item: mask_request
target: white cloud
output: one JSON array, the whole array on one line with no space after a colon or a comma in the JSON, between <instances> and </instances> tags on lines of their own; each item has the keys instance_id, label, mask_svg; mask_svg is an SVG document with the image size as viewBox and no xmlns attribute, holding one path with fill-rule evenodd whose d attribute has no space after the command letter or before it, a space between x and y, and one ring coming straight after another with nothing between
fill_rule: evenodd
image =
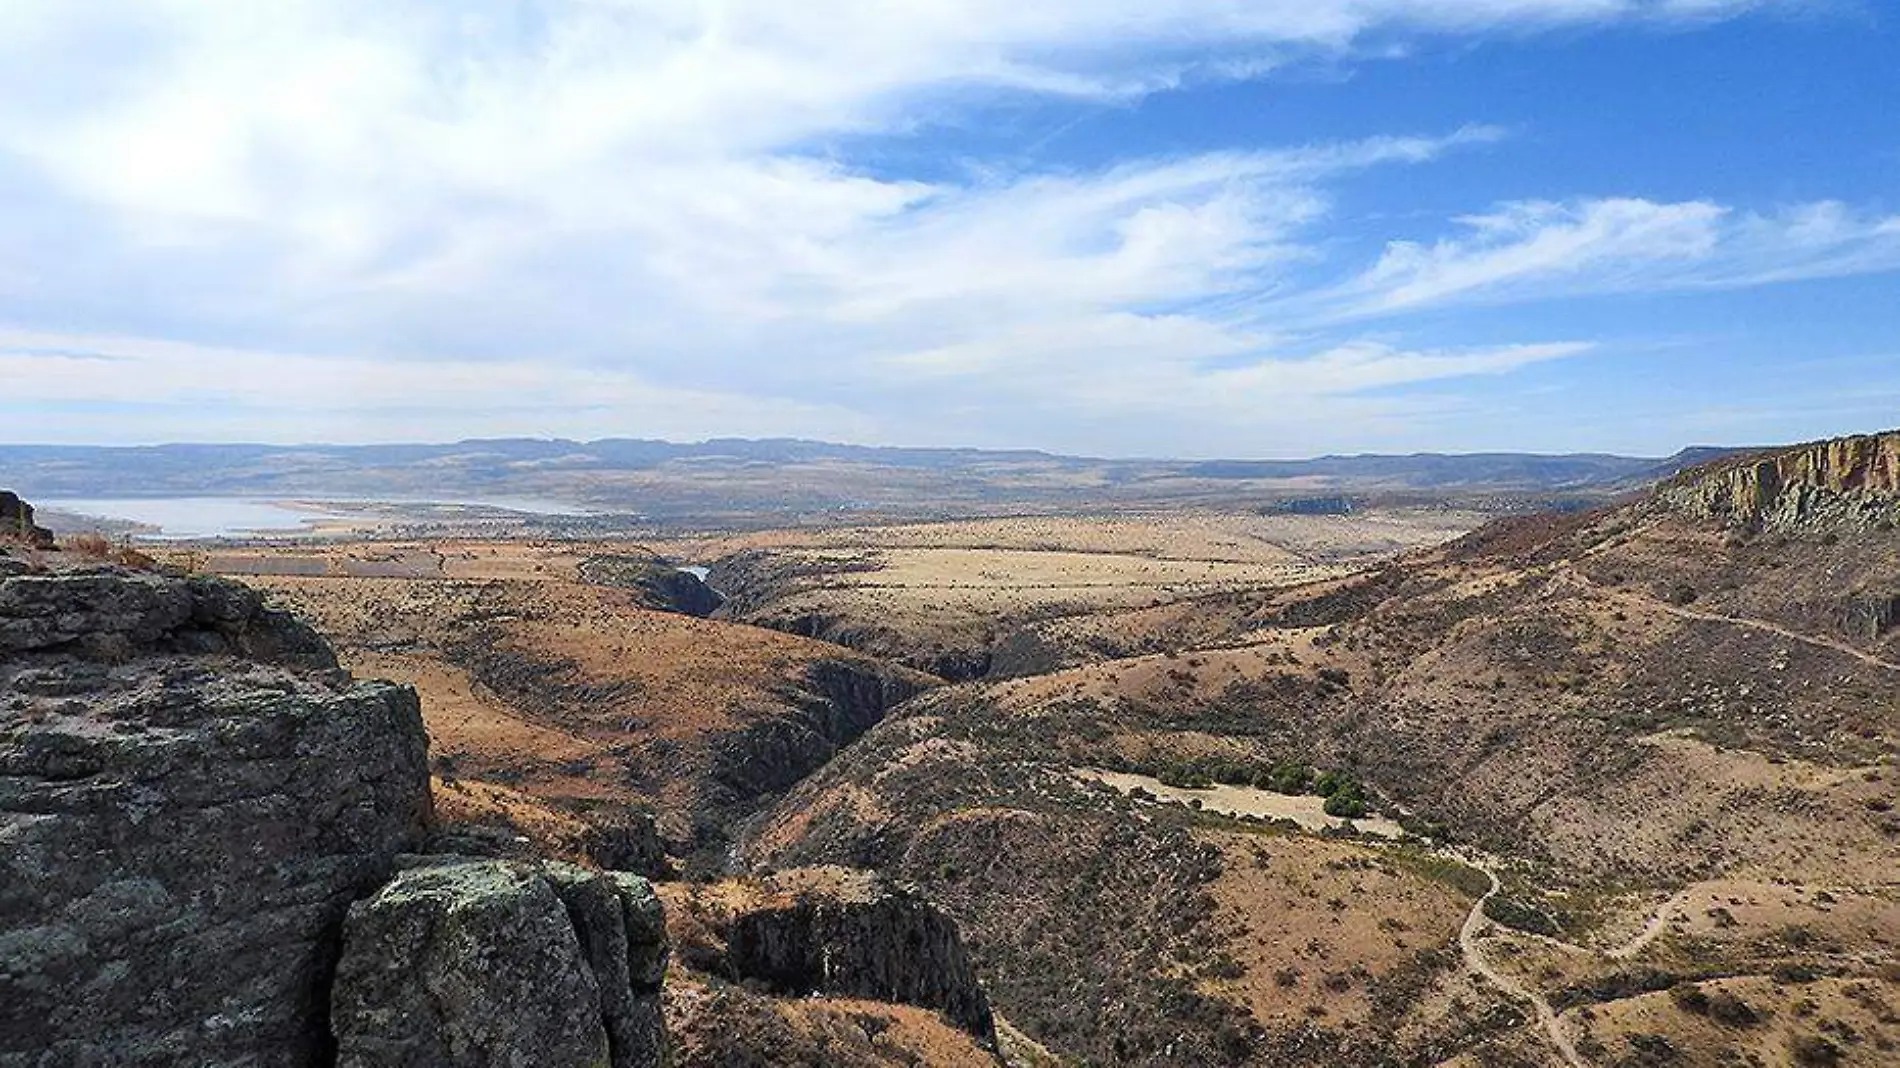
<instances>
[{"instance_id":1,"label":"white cloud","mask_svg":"<svg viewBox=\"0 0 1900 1068\"><path fill-rule=\"evenodd\" d=\"M1092 169L996 167L922 181L891 176L854 157L851 138L967 121L974 104L1021 97L1113 102L1196 81L1260 76L1300 56L1398 52L1409 37L1724 17L1761 5L1747 0L1045 0L725 0L477 0L284 0L261 6L210 0L11 0L0 12L0 322L15 346L110 349L134 365L0 354L10 405L169 404L162 422L91 427L90 436L166 434L197 403L204 428L181 436L436 437L475 433L786 433L885 440L1012 440L1112 450L1088 418L1147 412L1158 435L1192 424L1240 452L1259 439L1259 405L1293 426L1287 396L1314 398L1314 418L1399 411L1391 399L1345 403L1349 392L1503 371L1577 351L1574 345L1412 352L1386 341L1297 335L1238 306L1309 307L1334 182L1365 168L1420 164L1500 138L1497 129L1119 162ZM1385 312L1572 279L1598 287L1657 263L1691 263L1712 279L1730 249L1765 272L1774 253L1799 244L1809 270L1839 264L1866 224L1842 208L1754 221L1712 204L1510 205L1434 245L1396 246L1356 284L1326 291L1328 311ZM30 436L34 424L9 415L9 434Z\"/></svg>"},{"instance_id":2,"label":"white cloud","mask_svg":"<svg viewBox=\"0 0 1900 1068\"><path fill-rule=\"evenodd\" d=\"M1736 287L1900 268L1900 219L1863 217L1837 202L1809 203L1770 214L1743 213L1708 201L1662 203L1641 199L1598 199L1567 203L1523 202L1504 205L1492 213L1458 220L1464 232L1429 244L1391 242L1378 262L1356 279L1311 299L1338 318L1386 314L1444 303L1647 290Z\"/></svg>"}]
</instances>

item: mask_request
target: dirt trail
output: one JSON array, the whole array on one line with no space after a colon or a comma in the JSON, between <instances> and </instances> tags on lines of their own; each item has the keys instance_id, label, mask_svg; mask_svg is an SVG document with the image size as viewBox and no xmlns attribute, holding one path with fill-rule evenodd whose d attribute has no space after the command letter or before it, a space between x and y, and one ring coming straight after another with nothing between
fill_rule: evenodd
<instances>
[{"instance_id":1,"label":"dirt trail","mask_svg":"<svg viewBox=\"0 0 1900 1068\"><path fill-rule=\"evenodd\" d=\"M1462 859L1478 867L1490 880L1490 889L1475 902L1460 931L1459 942L1464 959L1470 968L1512 999L1530 1003L1540 1024L1565 1063L1573 1068L1591 1068L1564 1032L1555 1012L1547 999L1530 987L1492 967L1484 958L1477 935L1491 923L1484 915L1484 905L1501 890L1500 880L1492 867L1467 857Z\"/></svg>"},{"instance_id":2,"label":"dirt trail","mask_svg":"<svg viewBox=\"0 0 1900 1068\"><path fill-rule=\"evenodd\" d=\"M1641 931L1623 945L1604 951L1604 955L1612 959L1627 959L1644 949L1668 928L1668 920L1671 910L1678 908L1688 900L1691 891L1684 889L1658 905Z\"/></svg>"},{"instance_id":3,"label":"dirt trail","mask_svg":"<svg viewBox=\"0 0 1900 1068\"><path fill-rule=\"evenodd\" d=\"M1882 658L1844 641L1798 631L1764 620L1711 613L1635 595L1627 592L1607 589L1581 573L1565 565L1560 578L1570 581L1594 594L1611 600L1636 601L1682 619L1731 625L1774 635L1792 641L1837 652L1886 670L1900 672L1900 664Z\"/></svg>"},{"instance_id":4,"label":"dirt trail","mask_svg":"<svg viewBox=\"0 0 1900 1068\"><path fill-rule=\"evenodd\" d=\"M1661 602L1657 607L1680 618L1733 625L1776 635L1794 641L1839 652L1883 669L1900 672L1900 664L1883 659L1845 642L1792 630L1766 621L1708 613Z\"/></svg>"}]
</instances>

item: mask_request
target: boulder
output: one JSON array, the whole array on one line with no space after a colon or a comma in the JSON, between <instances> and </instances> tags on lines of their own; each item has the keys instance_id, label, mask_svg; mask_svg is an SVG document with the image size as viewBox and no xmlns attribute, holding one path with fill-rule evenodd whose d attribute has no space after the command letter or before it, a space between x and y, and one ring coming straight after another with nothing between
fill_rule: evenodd
<instances>
[{"instance_id":1,"label":"boulder","mask_svg":"<svg viewBox=\"0 0 1900 1068\"><path fill-rule=\"evenodd\" d=\"M647 1068L665 1063L665 1041L658 993L667 958L663 914L651 887L640 876L589 871L568 865L419 857L384 888L350 910L332 997L332 1023L340 1068L499 1066Z\"/></svg>"},{"instance_id":2,"label":"boulder","mask_svg":"<svg viewBox=\"0 0 1900 1068\"><path fill-rule=\"evenodd\" d=\"M307 629L225 584L110 570L0 579L0 1066L323 1065L331 1061L325 1000L349 903L386 881L396 856L420 840L429 814L427 742L415 692L403 686L352 681Z\"/></svg>"}]
</instances>

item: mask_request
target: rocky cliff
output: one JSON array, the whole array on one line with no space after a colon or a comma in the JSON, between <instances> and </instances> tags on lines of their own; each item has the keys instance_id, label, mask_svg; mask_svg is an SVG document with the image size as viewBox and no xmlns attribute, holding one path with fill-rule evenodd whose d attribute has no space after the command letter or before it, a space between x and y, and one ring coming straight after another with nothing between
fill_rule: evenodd
<instances>
[{"instance_id":1,"label":"rocky cliff","mask_svg":"<svg viewBox=\"0 0 1900 1068\"><path fill-rule=\"evenodd\" d=\"M1787 530L1816 526L1861 529L1900 522L1900 431L1840 438L1714 463L1685 473L1660 487L1657 499L1676 510L1750 529Z\"/></svg>"},{"instance_id":2,"label":"rocky cliff","mask_svg":"<svg viewBox=\"0 0 1900 1068\"><path fill-rule=\"evenodd\" d=\"M325 1004L345 911L388 876L393 857L421 835L429 812L426 740L415 694L403 686L356 682L337 670L327 648L300 622L263 608L254 592L220 581L101 569L0 578L0 842L0 1065L320 1065L330 1060Z\"/></svg>"},{"instance_id":3,"label":"rocky cliff","mask_svg":"<svg viewBox=\"0 0 1900 1068\"><path fill-rule=\"evenodd\" d=\"M933 680L871 661L840 658L812 661L796 685L783 686L774 696L783 704L775 715L760 716L713 739L711 780L704 794L714 827L725 827L754 812L761 800L783 792L812 773L881 720L895 707L924 690Z\"/></svg>"},{"instance_id":4,"label":"rocky cliff","mask_svg":"<svg viewBox=\"0 0 1900 1068\"><path fill-rule=\"evenodd\" d=\"M817 994L899 1003L934 1010L959 1029L983 1042L994 1042L995 1032L988 1000L976 976L955 921L925 899L873 873L838 867L800 868L704 888L677 888L677 938L683 963L696 971L730 980L754 983L777 994L802 997Z\"/></svg>"},{"instance_id":5,"label":"rocky cliff","mask_svg":"<svg viewBox=\"0 0 1900 1068\"><path fill-rule=\"evenodd\" d=\"M42 548L52 545L54 539L51 532L35 524L34 509L12 492L0 491L0 540L9 539Z\"/></svg>"}]
</instances>

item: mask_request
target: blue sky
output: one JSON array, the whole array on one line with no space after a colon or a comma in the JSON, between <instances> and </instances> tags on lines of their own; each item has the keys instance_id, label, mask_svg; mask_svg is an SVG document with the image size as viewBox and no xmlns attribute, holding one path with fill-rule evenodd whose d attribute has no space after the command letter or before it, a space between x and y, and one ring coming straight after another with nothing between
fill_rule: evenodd
<instances>
[{"instance_id":1,"label":"blue sky","mask_svg":"<svg viewBox=\"0 0 1900 1068\"><path fill-rule=\"evenodd\" d=\"M451 440L471 436L797 436L884 444L1031 447L1104 455L1293 456L1331 452L1494 449L1666 453L1688 443L1769 443L1900 425L1900 9L1866 0L1040 0L641 0L289 0L264 6L194 0L0 1L0 437L50 442Z\"/></svg>"}]
</instances>

